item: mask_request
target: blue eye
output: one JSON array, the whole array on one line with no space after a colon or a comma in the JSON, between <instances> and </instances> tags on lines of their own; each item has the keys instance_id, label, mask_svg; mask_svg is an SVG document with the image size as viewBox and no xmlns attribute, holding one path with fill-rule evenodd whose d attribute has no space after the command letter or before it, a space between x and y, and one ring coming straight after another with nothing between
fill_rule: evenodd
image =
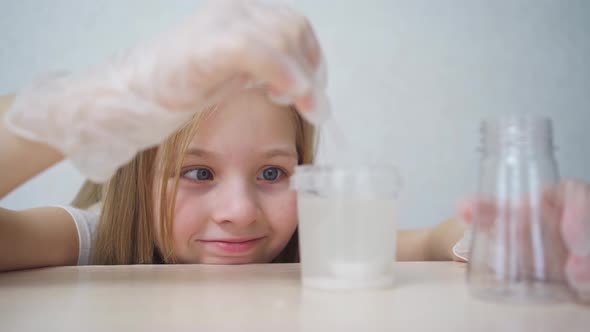
<instances>
[{"instance_id":1,"label":"blue eye","mask_svg":"<svg viewBox=\"0 0 590 332\"><path fill-rule=\"evenodd\" d=\"M262 171L256 179L271 182L277 181L284 173L282 170L276 167L268 167L262 170Z\"/></svg>"},{"instance_id":2,"label":"blue eye","mask_svg":"<svg viewBox=\"0 0 590 332\"><path fill-rule=\"evenodd\" d=\"M209 169L205 168L195 168L187 171L182 174L182 176L191 180L198 181L204 181L213 180L213 175L211 171Z\"/></svg>"}]
</instances>

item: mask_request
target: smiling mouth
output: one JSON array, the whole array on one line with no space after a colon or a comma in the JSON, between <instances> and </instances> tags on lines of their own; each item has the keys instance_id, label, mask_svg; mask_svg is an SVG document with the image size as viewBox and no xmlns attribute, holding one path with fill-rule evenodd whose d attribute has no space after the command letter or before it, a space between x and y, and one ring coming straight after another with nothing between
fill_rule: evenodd
<instances>
[{"instance_id":1,"label":"smiling mouth","mask_svg":"<svg viewBox=\"0 0 590 332\"><path fill-rule=\"evenodd\" d=\"M199 242L206 246L215 251L220 251L224 253L235 254L242 254L248 252L258 245L264 237L259 238L243 239L234 239L212 240L199 240Z\"/></svg>"}]
</instances>

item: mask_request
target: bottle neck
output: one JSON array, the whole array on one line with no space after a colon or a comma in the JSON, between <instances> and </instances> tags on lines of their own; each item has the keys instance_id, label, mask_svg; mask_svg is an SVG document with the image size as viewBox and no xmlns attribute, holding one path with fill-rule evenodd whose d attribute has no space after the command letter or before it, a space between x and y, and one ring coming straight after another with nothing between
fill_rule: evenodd
<instances>
[{"instance_id":1,"label":"bottle neck","mask_svg":"<svg viewBox=\"0 0 590 332\"><path fill-rule=\"evenodd\" d=\"M508 116L491 120L487 120L483 122L480 129L481 135L481 152L485 155L512 155L516 154L521 155L540 155L553 156L554 149L552 133L552 124L549 118L537 116Z\"/></svg>"}]
</instances>

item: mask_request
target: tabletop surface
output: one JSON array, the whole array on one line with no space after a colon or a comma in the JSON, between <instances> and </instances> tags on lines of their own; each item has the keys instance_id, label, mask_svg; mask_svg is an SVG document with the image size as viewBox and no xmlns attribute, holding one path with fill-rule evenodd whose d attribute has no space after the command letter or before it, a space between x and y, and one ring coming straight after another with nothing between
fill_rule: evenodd
<instances>
[{"instance_id":1,"label":"tabletop surface","mask_svg":"<svg viewBox=\"0 0 590 332\"><path fill-rule=\"evenodd\" d=\"M547 304L513 304L482 301L471 297L465 282L465 264L449 262L422 262L406 263L398 262L396 266L396 284L390 289L355 291L320 291L301 288L299 264L272 264L229 266L197 265L152 265L63 267L4 273L0 273L0 331L290 331L560 331L590 331L590 307L571 303Z\"/></svg>"}]
</instances>

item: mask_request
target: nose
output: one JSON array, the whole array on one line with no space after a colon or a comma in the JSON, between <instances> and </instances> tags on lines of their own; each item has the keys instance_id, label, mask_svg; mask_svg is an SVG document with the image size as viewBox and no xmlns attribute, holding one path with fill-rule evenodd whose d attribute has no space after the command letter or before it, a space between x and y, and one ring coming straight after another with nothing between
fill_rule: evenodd
<instances>
[{"instance_id":1,"label":"nose","mask_svg":"<svg viewBox=\"0 0 590 332\"><path fill-rule=\"evenodd\" d=\"M246 226L252 224L257 220L259 212L259 207L255 190L249 186L248 182L236 179L218 185L217 192L215 196L216 204L216 208L212 215L213 220L217 223L231 223L240 226Z\"/></svg>"}]
</instances>

